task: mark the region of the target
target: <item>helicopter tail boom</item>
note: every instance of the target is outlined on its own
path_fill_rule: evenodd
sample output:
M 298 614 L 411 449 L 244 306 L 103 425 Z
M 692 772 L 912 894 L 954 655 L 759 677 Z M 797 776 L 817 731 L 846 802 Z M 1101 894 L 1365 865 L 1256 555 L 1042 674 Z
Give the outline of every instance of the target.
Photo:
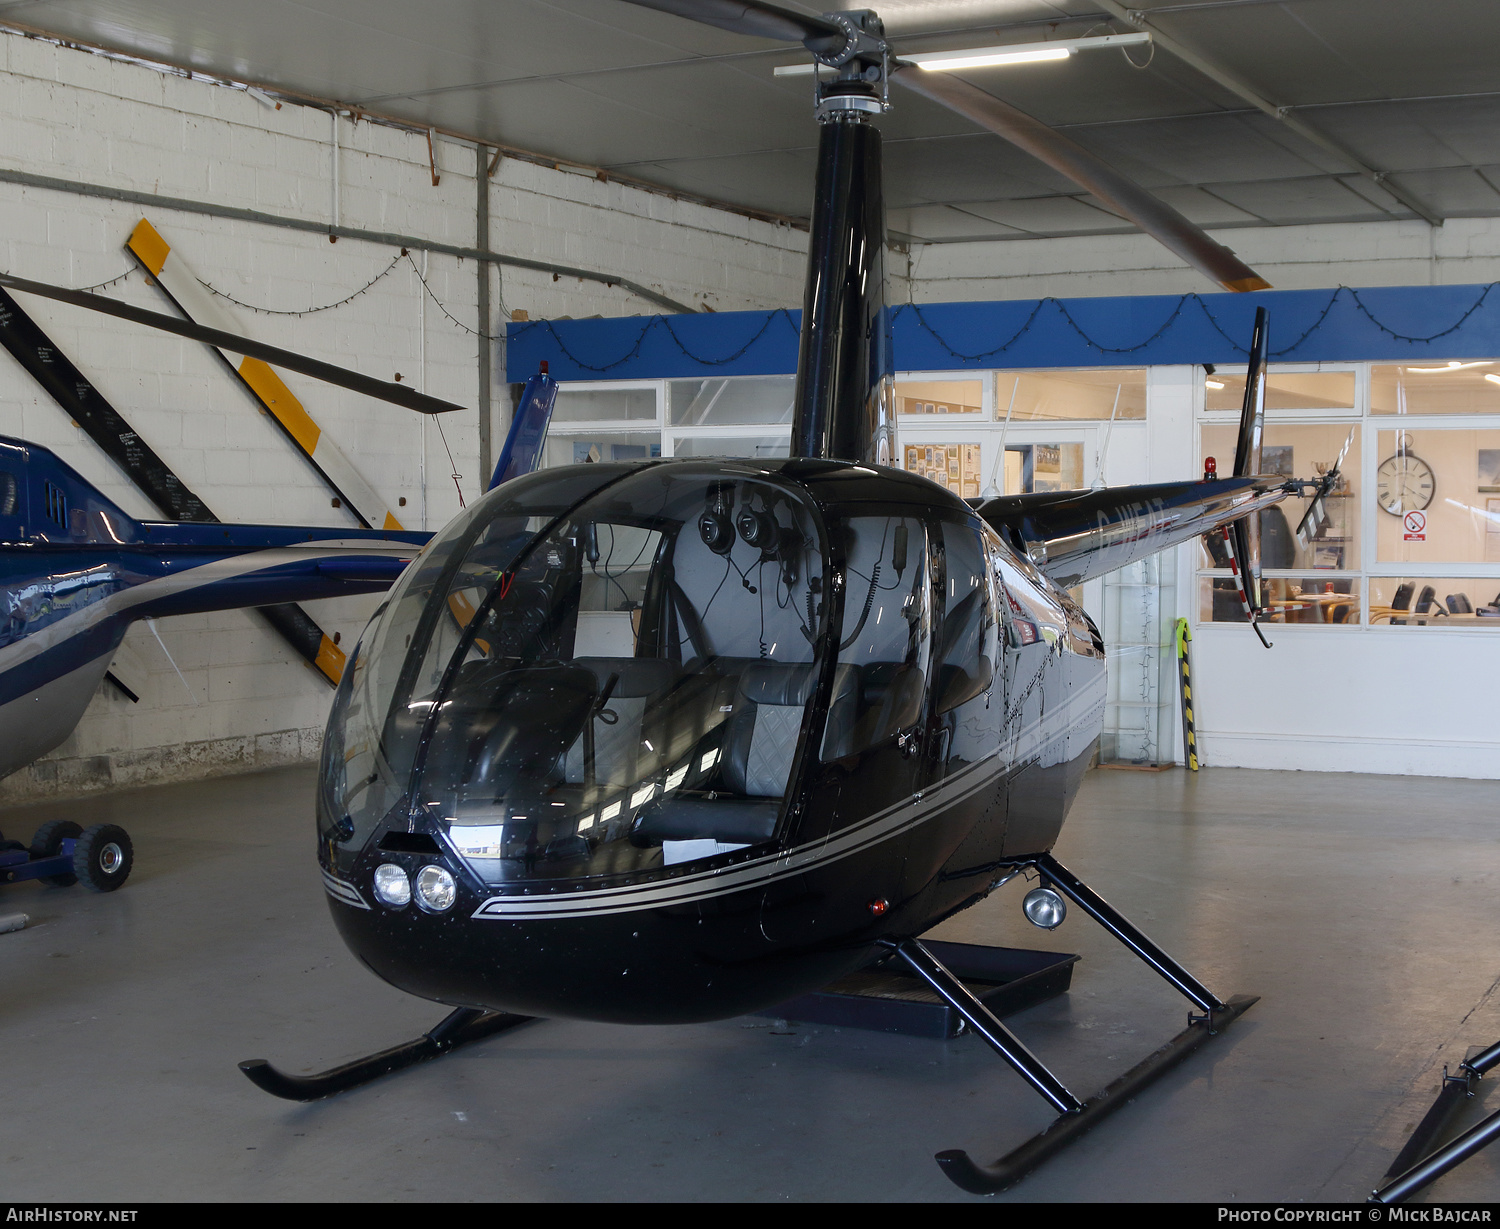
M 1072 587 L 1242 519 L 1287 497 L 1287 481 L 1276 474 L 1227 479 L 1113 487 L 1094 491 L 1076 491 L 992 498 L 977 505 L 976 513 L 1060 586 Z

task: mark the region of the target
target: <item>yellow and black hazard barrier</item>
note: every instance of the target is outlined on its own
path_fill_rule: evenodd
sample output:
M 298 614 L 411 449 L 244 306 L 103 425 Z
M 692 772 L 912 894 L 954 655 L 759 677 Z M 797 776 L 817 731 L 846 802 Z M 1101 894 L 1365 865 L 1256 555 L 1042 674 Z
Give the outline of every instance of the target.
M 1187 618 L 1178 618 L 1175 635 L 1176 651 L 1180 669 L 1181 708 L 1183 731 L 1184 758 L 1188 769 L 1195 772 L 1200 768 L 1195 735 L 1189 653 L 1188 645 L 1192 637 Z

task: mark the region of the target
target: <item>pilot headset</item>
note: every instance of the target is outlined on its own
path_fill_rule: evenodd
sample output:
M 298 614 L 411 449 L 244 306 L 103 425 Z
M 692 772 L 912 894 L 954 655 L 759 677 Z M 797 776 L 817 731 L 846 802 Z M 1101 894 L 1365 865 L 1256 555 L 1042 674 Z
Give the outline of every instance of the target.
M 710 551 L 717 555 L 727 556 L 733 548 L 735 533 L 729 510 L 732 503 L 732 487 L 727 484 L 716 484 L 710 491 L 708 502 L 698 520 L 700 538 Z
M 772 552 L 780 543 L 780 527 L 777 523 L 773 512 L 769 507 L 756 509 L 747 502 L 741 506 L 735 520 L 735 525 L 741 538 L 748 544 L 764 552 Z

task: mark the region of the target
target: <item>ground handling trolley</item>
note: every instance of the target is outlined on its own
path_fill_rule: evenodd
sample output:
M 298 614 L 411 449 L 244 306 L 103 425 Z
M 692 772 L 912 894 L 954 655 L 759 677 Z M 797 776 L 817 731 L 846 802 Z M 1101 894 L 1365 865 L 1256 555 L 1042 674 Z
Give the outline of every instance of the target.
M 18 841 L 0 838 L 0 883 L 11 883 L 34 879 L 56 886 L 69 886 L 80 882 L 91 891 L 108 892 L 122 887 L 130 872 L 133 861 L 133 848 L 129 837 L 123 828 L 110 824 L 95 825 L 85 830 L 68 820 L 54 820 L 44 824 L 37 830 L 29 848 Z

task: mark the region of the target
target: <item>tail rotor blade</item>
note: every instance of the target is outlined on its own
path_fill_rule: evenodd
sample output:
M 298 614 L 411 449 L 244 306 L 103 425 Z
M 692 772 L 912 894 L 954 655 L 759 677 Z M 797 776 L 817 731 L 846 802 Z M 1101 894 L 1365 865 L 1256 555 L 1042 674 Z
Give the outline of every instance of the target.
M 1357 428 L 1352 426 L 1336 460 L 1329 473 L 1335 477 L 1341 472 L 1341 468 L 1355 435 Z
M 903 62 L 892 67 L 890 78 L 925 98 L 945 106 L 1013 144 L 1082 187 L 1115 212 L 1130 221 L 1215 282 L 1229 290 L 1239 292 L 1268 289 L 1271 285 L 1195 224 L 1081 146 L 1032 117 L 950 73 L 928 71 Z
M 1235 478 L 1258 476 L 1261 470 L 1266 387 L 1266 365 L 1268 342 L 1268 311 L 1263 307 L 1257 307 L 1252 337 L 1234 471 Z M 1236 569 L 1248 618 L 1265 647 L 1272 647 L 1258 625 L 1264 602 L 1262 584 L 1260 513 L 1254 513 L 1235 522 L 1230 528 L 1236 560 Z

